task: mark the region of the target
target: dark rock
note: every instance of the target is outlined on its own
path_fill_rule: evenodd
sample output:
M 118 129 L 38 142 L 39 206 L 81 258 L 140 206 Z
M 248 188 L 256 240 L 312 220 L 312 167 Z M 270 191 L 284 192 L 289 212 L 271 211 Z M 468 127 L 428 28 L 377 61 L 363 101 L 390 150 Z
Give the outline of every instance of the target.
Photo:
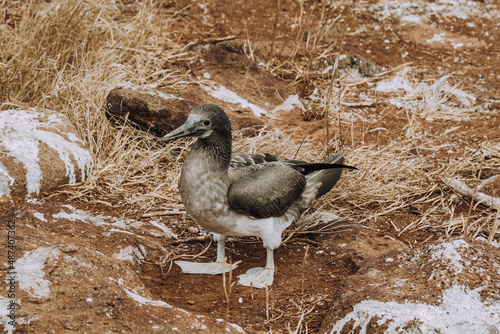
M 368 60 L 362 56 L 358 55 L 353 55 L 349 56 L 348 61 L 350 68 L 358 70 L 362 77 L 372 77 L 377 74 L 381 72 L 381 67 L 375 63 L 371 61 Z
M 157 137 L 161 137 L 184 123 L 188 114 L 196 105 L 208 103 L 217 104 L 226 109 L 234 131 L 242 130 L 246 136 L 254 136 L 265 126 L 266 120 L 255 116 L 248 110 L 239 109 L 232 111 L 231 105 L 208 95 L 206 91 L 198 86 L 188 86 L 180 93 L 175 96 L 164 89 L 156 89 L 129 85 L 125 87 L 117 87 L 108 94 L 108 115 L 113 123 L 121 125 L 125 123 L 134 126 L 143 131 L 151 133 Z
M 132 125 L 143 131 L 148 132 L 156 136 L 162 136 L 176 128 L 185 122 L 188 113 L 195 105 L 171 93 L 158 90 L 143 86 L 138 86 L 128 84 L 113 89 L 107 96 L 107 108 L 109 118 L 114 122 L 120 124 L 126 123 Z

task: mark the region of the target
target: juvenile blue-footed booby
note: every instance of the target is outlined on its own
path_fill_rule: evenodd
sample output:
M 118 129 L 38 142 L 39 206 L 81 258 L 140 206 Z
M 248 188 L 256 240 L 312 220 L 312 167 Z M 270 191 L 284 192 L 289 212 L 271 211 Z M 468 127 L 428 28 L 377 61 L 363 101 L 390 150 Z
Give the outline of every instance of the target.
M 265 268 L 254 268 L 239 276 L 239 284 L 258 288 L 263 288 L 272 284 L 274 276 L 273 250 L 280 246 L 282 233 L 300 214 L 302 210 L 313 200 L 328 192 L 338 181 L 344 168 L 356 169 L 343 165 L 344 157 L 342 153 L 335 154 L 321 163 L 312 164 L 296 160 L 278 161 L 277 157 L 261 154 L 250 155 L 240 154 L 232 155 L 232 141 L 230 120 L 222 109 L 216 105 L 206 104 L 194 108 L 185 123 L 180 127 L 161 138 L 163 142 L 170 141 L 183 137 L 198 137 L 184 162 L 179 183 L 180 194 L 187 211 L 194 220 L 205 229 L 212 232 L 217 243 L 217 257 L 215 262 L 210 263 L 176 262 L 185 273 L 213 274 L 223 274 L 226 236 L 258 236 L 267 250 L 267 259 Z M 229 264 L 224 270 L 229 271 Z

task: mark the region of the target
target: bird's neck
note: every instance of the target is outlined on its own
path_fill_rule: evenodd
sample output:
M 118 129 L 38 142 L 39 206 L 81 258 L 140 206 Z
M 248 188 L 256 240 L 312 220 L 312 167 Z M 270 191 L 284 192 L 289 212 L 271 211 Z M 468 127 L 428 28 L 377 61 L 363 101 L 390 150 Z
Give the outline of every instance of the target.
M 219 171 L 227 173 L 229 168 L 231 157 L 231 137 L 225 138 L 219 136 L 217 137 L 213 137 L 201 139 L 201 138 L 196 142 L 192 149 L 190 154 L 198 156 L 202 156 L 210 161 L 209 168 L 214 171 Z

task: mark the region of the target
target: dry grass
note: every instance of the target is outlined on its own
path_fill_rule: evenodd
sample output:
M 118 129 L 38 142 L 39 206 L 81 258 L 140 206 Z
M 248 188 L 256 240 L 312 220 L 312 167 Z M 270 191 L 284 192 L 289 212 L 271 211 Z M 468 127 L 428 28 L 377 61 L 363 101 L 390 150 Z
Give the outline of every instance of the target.
M 178 41 L 178 33 L 170 27 L 177 21 L 189 20 L 188 8 L 159 15 L 160 3 L 145 0 L 135 13 L 128 14 L 118 5 L 106 0 L 36 2 L 2 0 L 0 4 L 9 15 L 0 16 L 0 109 L 32 107 L 41 107 L 63 112 L 74 122 L 80 135 L 88 145 L 95 160 L 95 170 L 85 183 L 63 189 L 74 201 L 127 204 L 144 213 L 182 208 L 176 185 L 186 147 L 159 147 L 154 139 L 129 127 L 113 128 L 105 119 L 105 100 L 108 92 L 118 84 L 127 81 L 137 84 L 172 86 L 189 84 L 191 79 L 173 70 L 165 70 L 167 63 L 190 57 Z M 358 110 L 342 106 L 347 93 L 355 91 L 368 80 L 347 81 L 347 77 L 337 78 L 335 70 L 328 75 L 317 75 L 321 64 L 329 63 L 338 66 L 339 44 L 344 37 L 345 28 L 332 13 L 342 3 L 324 2 L 306 17 L 298 10 L 295 22 L 288 34 L 275 43 L 289 44 L 293 51 L 289 57 L 281 58 L 278 51 L 274 50 L 268 69 L 318 93 L 322 98 L 309 103 L 308 110 L 314 112 L 310 118 L 323 118 L 328 126 L 326 145 L 306 141 L 276 129 L 265 129 L 256 137 L 248 138 L 239 133 L 235 133 L 235 152 L 263 152 L 318 162 L 331 152 L 342 149 L 346 152 L 349 164 L 357 166 L 360 172 L 348 172 L 333 192 L 315 203 L 315 207 L 333 211 L 344 217 L 354 217 L 361 225 L 382 220 L 390 226 L 393 215 L 419 207 L 421 211 L 402 228 L 393 227 L 400 233 L 429 229 L 447 234 L 462 234 L 469 220 L 469 235 L 489 235 L 496 221 L 493 213 L 474 206 L 469 218 L 455 212 L 460 203 L 437 177 L 442 173 L 461 176 L 474 183 L 473 175 L 480 168 L 494 170 L 500 166 L 499 146 L 485 144 L 477 149 L 490 152 L 488 158 L 471 152 L 456 160 L 431 160 L 426 153 L 442 149 L 442 145 L 421 136 L 420 118 L 456 115 L 461 110 L 470 113 L 470 107 L 450 109 L 443 107 L 445 103 L 461 98 L 455 86 L 446 86 L 441 90 L 431 89 L 431 84 L 415 83 L 414 93 L 402 96 L 408 101 L 419 101 L 408 115 L 408 123 L 401 138 L 385 145 L 367 144 L 355 139 L 361 135 L 355 125 Z M 386 72 L 374 81 L 393 76 L 394 72 Z M 290 143 L 277 146 L 277 141 Z M 321 20 L 311 20 L 314 15 Z

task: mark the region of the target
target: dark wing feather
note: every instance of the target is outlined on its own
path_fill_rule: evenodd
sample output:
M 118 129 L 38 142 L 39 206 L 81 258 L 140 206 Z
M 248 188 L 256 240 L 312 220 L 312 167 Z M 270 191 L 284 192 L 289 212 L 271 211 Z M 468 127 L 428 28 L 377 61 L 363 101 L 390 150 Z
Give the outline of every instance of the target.
M 321 182 L 321 185 L 318 189 L 316 196 L 318 198 L 329 192 L 338 181 L 342 175 L 343 169 L 342 168 L 338 169 L 327 169 L 315 174 L 308 176 L 308 182 Z M 343 164 L 345 160 L 344 152 L 339 152 L 334 155 L 329 157 L 323 161 L 323 163 L 332 164 Z M 352 169 L 357 169 L 356 168 L 348 166 Z
M 259 218 L 277 217 L 283 215 L 289 208 L 293 202 L 300 198 L 306 186 L 306 179 L 300 172 L 281 163 L 271 163 L 264 165 L 242 168 L 233 172 L 231 176 L 234 181 L 231 185 L 228 192 L 229 203 L 232 209 L 240 213 Z
M 231 156 L 230 168 L 238 168 L 255 165 L 262 164 L 266 164 L 270 162 L 274 162 L 279 161 L 279 157 L 273 155 L 267 154 L 248 154 L 236 153 Z

